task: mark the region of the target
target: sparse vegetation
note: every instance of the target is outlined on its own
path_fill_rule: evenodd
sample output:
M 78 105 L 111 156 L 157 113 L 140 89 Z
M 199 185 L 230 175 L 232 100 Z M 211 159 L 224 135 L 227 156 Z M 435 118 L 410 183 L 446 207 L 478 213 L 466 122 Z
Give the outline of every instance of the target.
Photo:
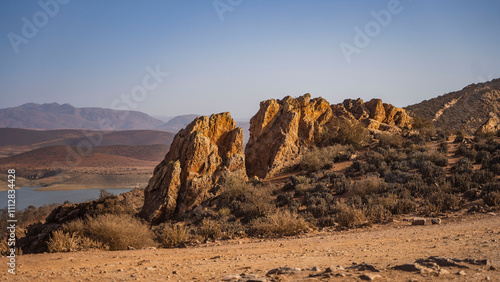
M 147 247 L 156 245 L 153 239 L 153 234 L 147 225 L 136 218 L 126 214 L 119 215 L 109 214 L 103 214 L 94 218 L 90 217 L 84 220 L 78 219 L 63 225 L 61 229 L 53 232 L 51 240 L 49 242 L 49 248 L 53 251 L 62 251 L 84 250 L 92 246 L 99 246 L 111 250 L 125 250 L 129 247 L 138 248 Z
M 300 165 L 301 168 L 307 171 L 313 172 L 322 169 L 326 168 L 330 168 L 334 162 L 343 161 L 348 160 L 351 155 L 352 155 L 351 150 L 349 147 L 337 144 L 337 145 L 330 146 L 321 148 L 314 147 L 303 155 Z
M 156 228 L 157 237 L 157 241 L 159 242 L 162 247 L 168 248 L 177 247 L 190 241 L 191 235 L 188 228 L 184 225 L 179 223 L 175 224 L 169 222 L 162 224 Z
M 309 227 L 308 223 L 304 219 L 300 217 L 296 214 L 291 213 L 288 211 L 279 211 L 279 212 L 271 214 L 265 217 L 257 219 L 251 222 L 249 229 L 249 233 L 253 235 L 259 235 L 286 236 L 295 235 L 301 232 L 305 232 Z
M 357 148 L 364 146 L 369 142 L 370 137 L 368 131 L 360 124 L 356 121 L 344 120 L 339 120 L 334 128 L 327 128 L 323 135 L 323 144 L 328 145 L 332 145 L 336 143 L 351 145 Z

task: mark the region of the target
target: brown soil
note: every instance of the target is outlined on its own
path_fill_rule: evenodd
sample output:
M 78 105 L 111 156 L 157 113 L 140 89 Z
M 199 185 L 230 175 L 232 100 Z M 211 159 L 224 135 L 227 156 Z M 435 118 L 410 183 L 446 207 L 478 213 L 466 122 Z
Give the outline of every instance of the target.
M 376 280 L 418 281 L 453 280 L 461 281 L 500 280 L 500 271 L 497 266 L 500 259 L 500 216 L 491 213 L 470 215 L 456 214 L 443 218 L 442 225 L 412 226 L 404 217 L 389 224 L 339 232 L 330 230 L 324 230 L 291 238 L 273 239 L 244 239 L 212 242 L 193 247 L 177 249 L 151 249 L 109 252 L 101 251 L 23 255 L 17 257 L 17 275 L 8 274 L 4 263 L 1 278 L 16 281 L 52 280 L 91 281 L 99 279 L 105 281 L 117 280 L 168 281 L 218 281 L 230 275 L 251 274 L 264 278 L 269 270 L 285 266 L 302 269 L 298 273 L 272 276 L 276 281 L 325 280 L 324 276 L 312 278 L 307 276 L 321 273 L 329 266 L 342 266 L 346 270 L 334 270 L 331 280 L 360 280 L 360 276 L 364 274 L 381 276 Z M 432 256 L 463 259 L 491 259 L 494 266 L 473 264 L 460 262 L 469 268 L 448 267 L 443 266 L 439 272 L 425 273 L 406 272 L 390 269 L 396 265 L 413 263 L 416 259 L 424 259 Z M 361 271 L 347 268 L 364 262 L 375 266 L 381 272 Z M 312 271 L 312 267 L 318 267 L 321 271 Z

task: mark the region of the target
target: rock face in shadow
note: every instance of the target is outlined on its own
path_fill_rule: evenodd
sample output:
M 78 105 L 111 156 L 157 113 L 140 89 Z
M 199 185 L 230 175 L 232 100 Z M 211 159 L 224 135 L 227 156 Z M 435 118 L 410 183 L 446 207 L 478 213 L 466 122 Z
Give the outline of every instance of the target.
M 395 132 L 399 132 L 403 128 L 411 128 L 412 118 L 402 109 L 384 103 L 379 99 L 373 99 L 365 104 L 361 99 L 355 100 L 347 99 L 339 104 L 330 105 L 328 101 L 322 98 L 311 99 L 310 93 L 297 98 L 286 97 L 280 100 L 270 99 L 260 103 L 260 109 L 250 122 L 250 137 L 245 150 L 246 169 L 248 177 L 255 177 L 263 178 L 275 175 L 284 169 L 298 163 L 302 148 L 319 144 L 322 140 L 326 127 L 330 127 L 341 120 L 346 119 L 359 122 L 369 129 Z
M 245 178 L 243 147 L 243 136 L 242 129 L 236 126 L 235 122 L 227 112 L 197 118 L 185 128 L 177 133 L 164 160 L 155 168 L 153 176 L 150 180 L 145 192 L 144 206 L 140 216 L 151 222 L 158 222 L 181 215 L 206 200 L 214 196 L 212 188 L 230 174 L 235 174 Z

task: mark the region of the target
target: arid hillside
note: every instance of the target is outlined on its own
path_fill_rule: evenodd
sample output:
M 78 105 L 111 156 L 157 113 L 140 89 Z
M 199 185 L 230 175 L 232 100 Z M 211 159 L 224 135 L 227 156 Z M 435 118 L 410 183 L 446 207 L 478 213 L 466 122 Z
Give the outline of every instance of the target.
M 64 145 L 71 146 L 98 147 L 103 146 L 126 145 L 144 146 L 151 145 L 164 145 L 168 146 L 172 141 L 174 134 L 169 132 L 150 130 L 101 131 L 94 131 L 67 129 L 61 130 L 33 130 L 14 128 L 0 128 L 0 156 L 10 156 L 36 149 L 53 146 Z
M 413 116 L 420 116 L 433 121 L 436 127 L 444 129 L 455 130 L 463 130 L 469 133 L 473 133 L 485 122 L 491 117 L 496 118 L 500 115 L 500 79 L 495 79 L 488 82 L 468 85 L 461 90 L 442 95 L 432 99 L 423 101 L 417 104 L 411 105 L 404 108 Z
M 46 131 L 11 128 L 1 128 L 0 133 L 0 166 L 1 170 L 0 179 L 4 180 L 6 176 L 5 171 L 12 168 L 17 169 L 18 185 L 23 186 L 43 186 L 57 184 L 62 188 L 66 184 L 73 188 L 110 187 L 133 187 L 146 184 L 152 170 L 167 152 L 174 134 L 168 132 L 151 130 L 99 131 L 75 130 L 71 129 Z

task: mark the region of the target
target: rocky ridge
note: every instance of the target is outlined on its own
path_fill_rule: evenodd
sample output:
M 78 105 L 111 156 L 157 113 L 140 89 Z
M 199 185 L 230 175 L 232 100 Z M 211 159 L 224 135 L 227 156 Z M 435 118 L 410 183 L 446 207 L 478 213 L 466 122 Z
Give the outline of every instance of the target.
M 383 102 L 379 99 L 373 99 L 365 103 L 360 99 L 355 100 L 347 99 L 339 104 L 331 104 L 323 98 L 311 99 L 310 93 L 294 99 L 288 96 L 280 100 L 271 99 L 261 102 L 259 112 L 250 120 L 250 137 L 245 150 L 247 176 L 263 178 L 275 175 L 285 168 L 296 164 L 303 149 L 318 144 L 322 141 L 325 131 L 335 128 L 339 121 L 346 120 L 353 122 L 359 122 L 369 129 L 396 132 L 400 132 L 402 128 L 411 128 L 412 118 L 406 114 L 405 110 Z
M 442 95 L 432 99 L 423 101 L 417 104 L 411 105 L 405 108 L 411 116 L 420 116 L 433 121 L 436 127 L 452 130 L 463 130 L 469 133 L 474 133 L 484 124 L 489 122 L 491 116 L 500 114 L 500 79 L 495 79 L 488 82 L 468 85 L 461 90 Z

